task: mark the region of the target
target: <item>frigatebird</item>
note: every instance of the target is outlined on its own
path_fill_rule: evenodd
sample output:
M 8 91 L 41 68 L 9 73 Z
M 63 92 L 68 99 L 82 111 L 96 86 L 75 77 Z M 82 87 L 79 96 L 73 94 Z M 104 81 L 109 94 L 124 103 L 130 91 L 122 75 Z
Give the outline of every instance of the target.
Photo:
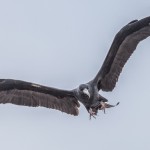
M 109 108 L 118 105 L 118 103 L 115 105 L 110 105 L 107 99 L 100 95 L 99 92 L 100 90 L 105 91 L 112 91 L 116 85 L 120 74 L 125 64 L 129 58 L 136 48 L 139 42 L 147 38 L 150 34 L 150 16 L 140 20 L 134 20 L 129 23 L 122 28 L 116 35 L 114 39 L 106 57 L 103 63 L 101 68 L 95 77 L 95 78 L 88 82 L 80 85 L 76 88 L 72 90 L 66 90 L 58 89 L 24 81 L 11 79 L 0 79 L 0 103 L 4 104 L 9 103 L 20 105 L 36 107 L 41 106 L 48 108 L 56 109 L 66 113 L 71 114 L 76 116 L 79 114 L 79 110 L 80 102 L 84 105 L 90 115 L 91 116 L 95 117 L 100 109 L 105 111 L 105 108 Z

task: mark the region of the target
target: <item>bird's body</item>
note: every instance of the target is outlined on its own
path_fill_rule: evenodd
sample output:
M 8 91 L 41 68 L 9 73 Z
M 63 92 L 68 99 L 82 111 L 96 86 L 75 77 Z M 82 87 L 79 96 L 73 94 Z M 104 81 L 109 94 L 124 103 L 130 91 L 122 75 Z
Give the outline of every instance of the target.
M 106 108 L 114 107 L 116 105 L 111 105 L 107 103 L 108 100 L 100 95 L 99 92 L 100 90 L 107 91 L 112 91 L 114 88 L 121 72 L 124 66 L 128 59 L 136 48 L 139 42 L 150 36 L 150 17 L 148 17 L 137 21 L 139 20 L 134 20 L 122 28 L 116 35 L 108 53 L 101 68 L 95 78 L 89 82 L 85 84 L 81 84 L 78 88 L 71 90 L 63 90 L 44 86 L 33 83 L 18 80 L 8 79 L 0 79 L 0 103 L 7 104 L 5 103 L 10 103 L 19 105 L 32 106 L 32 107 L 43 106 L 43 107 L 56 109 L 69 114 L 76 115 L 79 113 L 78 108 L 80 106 L 79 101 L 85 106 L 87 110 L 90 114 L 90 116 L 95 116 L 99 110 L 104 110 L 104 113 Z

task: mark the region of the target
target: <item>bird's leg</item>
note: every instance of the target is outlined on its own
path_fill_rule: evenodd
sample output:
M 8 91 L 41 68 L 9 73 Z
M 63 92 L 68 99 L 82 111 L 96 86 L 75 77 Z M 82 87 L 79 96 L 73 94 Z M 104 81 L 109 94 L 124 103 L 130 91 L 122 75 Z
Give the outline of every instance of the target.
M 106 102 L 100 102 L 101 106 L 101 110 L 103 110 L 105 115 L 106 112 L 105 110 L 107 110 L 104 108 L 108 108 L 106 106 Z
M 104 114 L 106 114 L 106 113 L 105 109 L 106 111 L 105 107 L 103 110 Z
M 105 113 L 106 108 L 109 108 L 117 106 L 119 103 L 119 102 L 115 105 L 111 105 L 106 102 L 101 101 L 99 106 L 99 110 L 103 110 L 104 111 L 104 115 Z
M 107 102 L 101 101 L 96 107 L 95 103 L 93 106 L 92 104 L 92 108 L 91 106 L 89 110 L 88 108 L 89 115 L 90 113 L 89 119 L 93 118 L 92 117 L 96 119 L 96 117 L 98 109 L 101 110 L 103 110 L 104 114 L 106 113 L 106 108 L 109 108 L 117 106 L 119 103 L 119 101 L 116 105 L 112 105 Z
M 91 107 L 88 112 L 89 112 L 90 116 L 89 117 L 90 121 L 92 116 L 94 118 L 96 119 L 95 114 L 96 116 L 96 112 L 93 111 Z

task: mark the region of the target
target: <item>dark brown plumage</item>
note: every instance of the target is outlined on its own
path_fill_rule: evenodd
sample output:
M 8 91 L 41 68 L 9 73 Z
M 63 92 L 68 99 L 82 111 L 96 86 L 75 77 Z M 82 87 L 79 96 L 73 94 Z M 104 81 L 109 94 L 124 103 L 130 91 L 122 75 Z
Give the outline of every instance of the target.
M 150 36 L 150 16 L 139 21 L 137 20 L 132 21 L 120 30 L 115 37 L 113 42 L 108 53 L 104 62 L 98 74 L 97 75 L 95 80 L 99 79 L 98 85 L 98 89 L 101 89 L 105 91 L 112 91 L 114 88 L 124 65 L 131 55 L 136 48 L 139 42 Z
M 78 100 L 85 106 L 87 110 L 90 114 L 90 116 L 95 116 L 99 110 L 105 110 L 105 108 L 109 108 L 115 105 L 110 105 L 106 103 L 107 99 L 101 96 L 98 92 L 99 90 L 108 91 L 112 91 L 114 88 L 121 72 L 125 64 L 133 52 L 136 48 L 139 42 L 150 36 L 150 17 L 148 17 L 137 21 L 139 20 L 134 20 L 121 29 L 116 35 L 108 53 L 100 70 L 94 79 L 89 82 L 85 84 L 80 85 L 79 87 L 75 89 L 70 91 L 57 89 L 23 81 L 8 79 L 0 79 L 0 103 L 7 104 L 5 103 L 10 103 L 18 105 L 30 106 L 34 107 L 41 106 L 48 108 L 56 109 L 66 113 L 74 115 L 78 115 L 78 107 L 80 106 Z
M 10 103 L 18 105 L 30 106 L 35 107 L 42 106 L 48 108 L 56 109 L 66 113 L 74 115 L 78 115 L 78 107 L 80 106 L 78 102 L 73 95 L 73 91 L 67 91 L 51 88 L 43 86 L 36 84 L 31 83 L 22 81 L 9 79 L 1 79 L 0 82 L 0 103 L 7 104 L 5 103 Z

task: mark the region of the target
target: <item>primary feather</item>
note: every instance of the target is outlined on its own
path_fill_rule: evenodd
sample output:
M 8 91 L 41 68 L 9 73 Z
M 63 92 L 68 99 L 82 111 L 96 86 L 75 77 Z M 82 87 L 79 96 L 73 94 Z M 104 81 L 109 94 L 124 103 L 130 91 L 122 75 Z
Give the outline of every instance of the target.
M 108 100 L 99 94 L 99 90 L 108 91 L 112 91 L 114 88 L 121 72 L 125 64 L 129 58 L 136 48 L 139 42 L 150 36 L 150 17 L 145 18 L 140 20 L 134 20 L 122 28 L 116 35 L 108 53 L 101 68 L 95 78 L 88 83 L 79 85 L 79 87 L 73 90 L 67 91 L 69 90 L 63 90 L 44 86 L 32 83 L 23 81 L 8 79 L 0 79 L 0 103 L 6 104 L 7 103 L 12 103 L 12 104 L 28 106 L 36 107 L 40 106 L 48 108 L 56 109 L 66 113 L 71 114 L 76 116 L 79 113 L 78 108 L 80 106 L 79 101 L 84 105 L 91 116 L 95 117 L 98 111 L 109 107 L 106 106 L 117 106 L 115 105 L 111 105 L 107 103 Z
M 28 82 L 16 80 L 8 79 L 1 79 L 0 84 L 0 103 L 6 104 L 7 103 L 12 103 L 12 104 L 28 106 L 36 107 L 40 106 L 48 108 L 56 109 L 66 113 L 74 115 L 78 115 L 78 110 L 79 104 L 78 102 L 73 95 L 73 92 L 71 91 L 66 91 L 58 89 L 56 89 L 35 84 Z
M 121 72 L 125 64 L 129 58 L 136 48 L 139 42 L 150 36 L 150 16 L 139 21 L 136 20 L 131 22 L 124 27 L 119 31 L 115 37 L 111 47 L 103 64 L 100 70 L 94 80 L 98 83 L 97 84 L 99 90 L 101 89 L 104 91 L 112 91 L 114 88 Z

